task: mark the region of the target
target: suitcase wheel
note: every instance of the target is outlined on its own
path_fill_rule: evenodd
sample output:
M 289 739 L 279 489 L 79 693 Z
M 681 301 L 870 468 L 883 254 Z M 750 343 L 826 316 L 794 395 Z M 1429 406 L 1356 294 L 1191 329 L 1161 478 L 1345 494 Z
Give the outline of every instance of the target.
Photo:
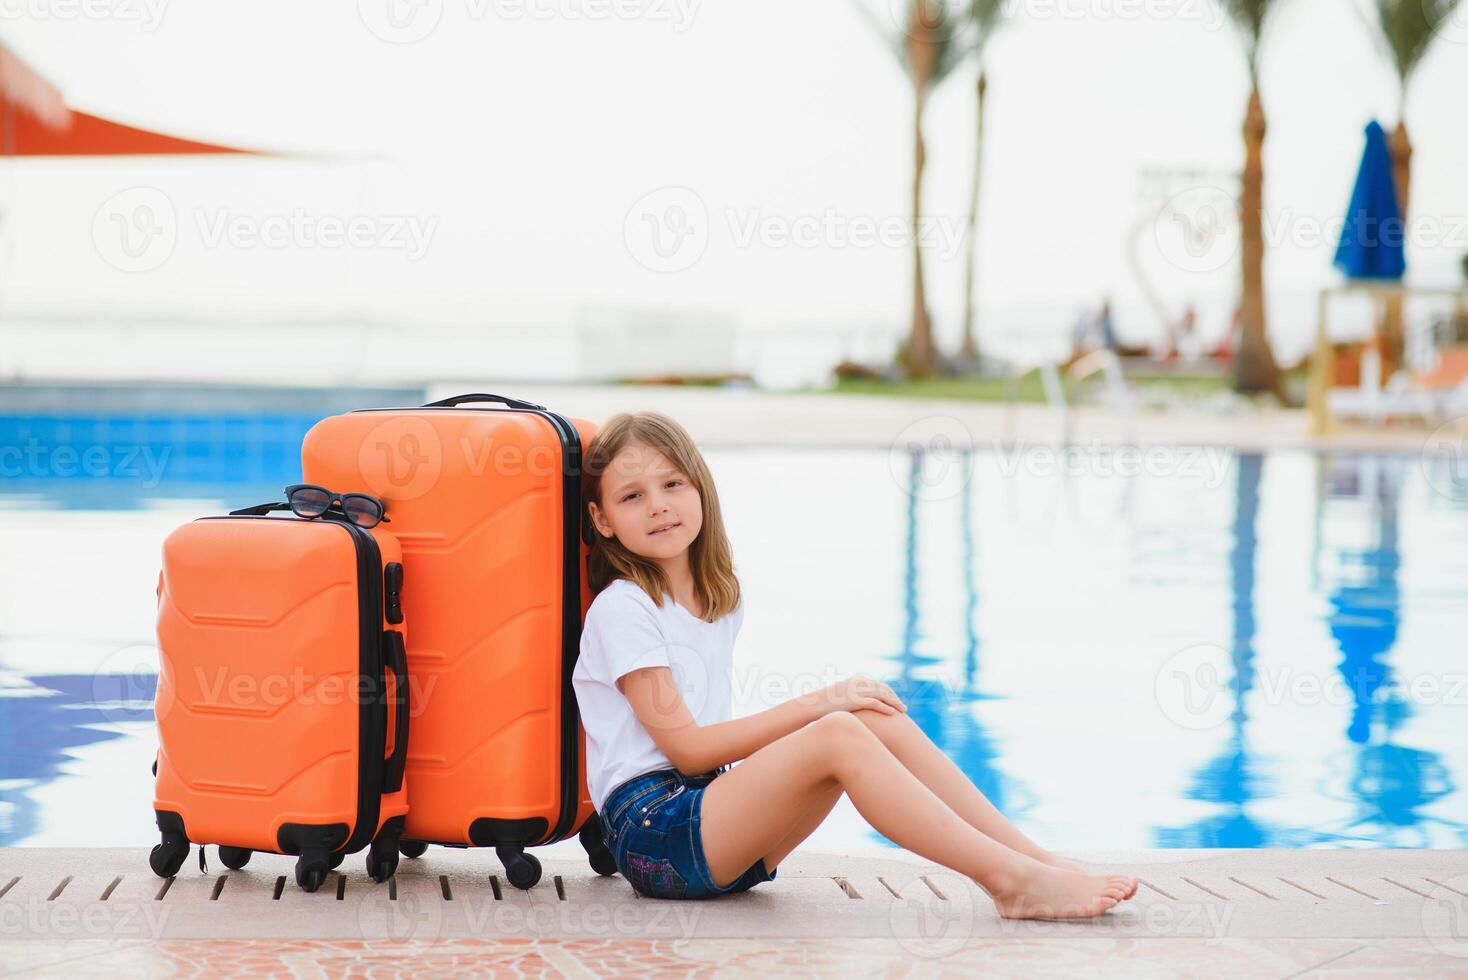
M 426 852 L 428 845 L 426 842 L 418 841 L 401 841 L 398 846 L 399 853 L 408 858 L 419 858 Z
M 495 849 L 504 869 L 509 883 L 515 887 L 524 890 L 532 888 L 541 878 L 542 870 L 540 862 L 532 855 L 524 853 L 523 848 L 516 846 L 500 846 Z
M 603 839 L 599 817 L 594 812 L 583 825 L 579 833 L 579 838 L 587 854 L 589 863 L 594 872 L 602 876 L 610 876 L 616 874 L 618 870 L 614 858 Z
M 166 831 L 162 836 L 161 843 L 153 847 L 150 853 L 150 867 L 156 875 L 166 878 L 173 877 L 181 867 L 190 852 L 190 843 L 183 835 Z
M 324 851 L 317 849 L 304 849 L 298 859 L 295 869 L 295 878 L 298 885 L 307 892 L 315 892 L 324 882 L 330 867 L 330 856 Z
M 399 841 L 396 837 L 379 836 L 369 848 L 366 861 L 367 873 L 376 882 L 384 882 L 393 876 L 397 868 L 399 855 Z
M 251 849 L 220 845 L 218 849 L 218 854 L 220 862 L 231 870 L 238 870 L 244 868 L 250 860 L 253 853 Z

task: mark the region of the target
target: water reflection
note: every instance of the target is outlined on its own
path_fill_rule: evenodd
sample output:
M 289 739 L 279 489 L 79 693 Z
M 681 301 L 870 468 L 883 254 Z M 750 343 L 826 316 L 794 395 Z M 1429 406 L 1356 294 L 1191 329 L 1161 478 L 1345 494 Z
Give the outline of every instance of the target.
M 1401 621 L 1399 526 L 1401 492 L 1407 461 L 1397 457 L 1356 456 L 1319 459 L 1319 507 L 1351 507 L 1357 514 L 1352 526 L 1369 534 L 1369 543 L 1333 545 L 1322 532 L 1330 524 L 1317 521 L 1317 561 L 1325 566 L 1321 583 L 1330 593 L 1329 630 L 1341 654 L 1338 668 L 1352 699 L 1344 753 L 1351 773 L 1346 798 L 1355 813 L 1339 830 L 1395 846 L 1432 847 L 1434 825 L 1467 840 L 1465 825 L 1420 811 L 1456 789 L 1449 770 L 1436 752 L 1397 743 L 1397 732 L 1415 714 L 1395 677 L 1388 656 L 1397 642 Z
M 1233 625 L 1230 733 L 1223 751 L 1195 774 L 1185 796 L 1217 806 L 1219 813 L 1184 827 L 1158 829 L 1157 844 L 1164 847 L 1287 847 L 1326 843 L 1371 842 L 1393 846 L 1435 847 L 1429 825 L 1437 825 L 1464 838 L 1464 824 L 1422 813 L 1420 809 L 1455 790 L 1449 771 L 1437 752 L 1394 744 L 1395 732 L 1414 712 L 1394 681 L 1389 656 L 1397 640 L 1401 618 L 1399 527 L 1399 500 L 1406 460 L 1390 457 L 1350 456 L 1317 458 L 1315 586 L 1328 596 L 1327 628 L 1341 655 L 1337 668 L 1351 701 L 1341 758 L 1350 772 L 1345 793 L 1322 786 L 1322 794 L 1346 801 L 1355 813 L 1349 820 L 1324 827 L 1295 827 L 1265 823 L 1249 814 L 1249 804 L 1278 795 L 1262 773 L 1268 761 L 1246 743 L 1248 693 L 1254 688 L 1256 623 L 1254 599 L 1261 456 L 1239 456 L 1233 546 L 1230 558 Z M 1333 541 L 1326 529 L 1335 525 L 1330 511 L 1343 505 L 1351 509 L 1345 530 L 1371 538 L 1366 544 Z
M 896 662 L 896 672 L 887 682 L 908 706 L 908 715 L 999 809 L 1011 817 L 1029 810 L 1037 801 L 1020 783 L 1004 774 L 996 763 L 1001 756 L 1000 746 L 982 726 L 974 703 L 991 698 L 975 687 L 979 671 L 979 635 L 976 625 L 978 605 L 976 543 L 973 522 L 973 497 L 978 485 L 972 450 L 960 450 L 958 472 L 976 475 L 960 492 L 961 576 L 964 588 L 962 674 L 958 685 L 939 677 L 924 676 L 923 669 L 943 665 L 947 658 L 919 652 L 924 636 L 920 623 L 919 511 L 922 500 L 917 490 L 906 494 L 902 603 L 904 623 L 900 650 L 887 659 Z M 922 448 L 910 448 L 908 488 L 924 487 L 924 469 L 929 454 Z M 874 831 L 874 838 L 891 843 Z
M 1229 546 L 1226 555 L 1231 709 L 1216 753 L 1195 770 L 1179 791 L 1183 798 L 1207 805 L 1210 813 L 1189 823 L 1152 828 L 1154 846 L 1209 848 L 1289 847 L 1370 843 L 1404 846 L 1442 846 L 1434 828 L 1465 839 L 1464 824 L 1424 812 L 1424 807 L 1456 791 L 1450 772 L 1437 751 L 1397 743 L 1399 730 L 1415 711 L 1394 679 L 1391 657 L 1401 624 L 1399 517 L 1401 486 L 1409 459 L 1365 456 L 1321 457 L 1314 461 L 1325 477 L 1315 481 L 1314 507 L 1323 514 L 1345 502 L 1352 509 L 1325 522 L 1352 537 L 1344 542 L 1318 533 L 1313 567 L 1329 569 L 1312 584 L 1328 605 L 1322 628 L 1341 655 L 1335 668 L 1350 698 L 1339 754 L 1348 774 L 1334 791 L 1321 785 L 1312 791 L 1346 800 L 1354 814 L 1339 823 L 1297 824 L 1261 816 L 1262 804 L 1313 788 L 1281 785 L 1274 773 L 1295 759 L 1280 745 L 1261 746 L 1248 732 L 1259 676 L 1257 593 L 1264 456 L 1243 453 L 1235 459 Z M 1017 818 L 1035 802 L 1021 783 L 1006 776 L 1000 766 L 1001 745 L 980 722 L 978 702 L 993 696 L 980 686 L 980 611 L 976 583 L 979 549 L 972 518 L 977 481 L 962 496 L 958 531 L 962 540 L 963 648 L 945 656 L 926 645 L 922 622 L 923 572 L 934 573 L 919 556 L 923 499 L 917 492 L 905 495 L 901 644 L 891 685 L 909 702 L 911 717 L 1003 811 Z M 920 486 L 925 452 L 914 449 L 909 456 L 910 486 Z M 962 663 L 961 681 L 949 691 L 940 681 L 945 664 Z M 1135 481 L 1126 480 L 1119 491 L 1124 514 L 1136 500 Z M 1089 489 L 1075 484 L 1063 490 L 1082 494 Z M 1278 708 L 1266 698 L 1255 710 Z
M 1216 813 L 1181 828 L 1158 828 L 1156 846 L 1185 848 L 1287 846 L 1295 835 L 1257 820 L 1249 813 L 1249 803 L 1272 795 L 1272 787 L 1262 774 L 1260 761 L 1251 754 L 1246 741 L 1247 698 L 1255 683 L 1255 638 L 1257 631 L 1255 608 L 1257 529 L 1263 459 L 1259 455 L 1241 455 L 1236 459 L 1235 504 L 1229 560 L 1229 573 L 1232 637 L 1229 650 L 1232 673 L 1228 690 L 1235 703 L 1228 720 L 1229 732 L 1222 750 L 1195 773 L 1184 794 L 1186 798 L 1213 804 Z
M 15 844 L 41 830 L 41 818 L 33 791 L 67 774 L 75 749 L 127 736 L 118 723 L 152 721 L 156 676 L 142 674 L 58 675 L 36 675 L 0 688 L 0 744 L 6 748 L 0 754 L 0 846 Z M 139 762 L 138 779 L 148 779 L 148 762 Z

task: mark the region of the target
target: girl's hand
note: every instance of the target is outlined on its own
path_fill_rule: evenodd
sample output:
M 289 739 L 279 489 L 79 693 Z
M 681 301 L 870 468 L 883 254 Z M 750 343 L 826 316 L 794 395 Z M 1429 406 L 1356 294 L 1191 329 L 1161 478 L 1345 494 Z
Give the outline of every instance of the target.
M 820 715 L 841 711 L 852 711 L 869 709 L 890 715 L 906 711 L 906 706 L 888 685 L 864 675 L 859 675 L 836 683 L 809 696 L 816 706 Z

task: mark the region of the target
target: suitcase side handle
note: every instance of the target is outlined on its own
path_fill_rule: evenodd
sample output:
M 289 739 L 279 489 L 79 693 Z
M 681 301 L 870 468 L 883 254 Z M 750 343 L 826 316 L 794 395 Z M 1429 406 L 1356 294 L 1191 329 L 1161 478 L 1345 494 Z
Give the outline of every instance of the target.
M 534 410 L 546 410 L 544 406 L 508 397 L 486 393 L 469 393 L 461 395 L 453 396 L 425 404 L 423 407 L 454 407 L 464 403 L 477 402 L 497 402 L 511 408 Z
M 386 652 L 386 669 L 390 669 L 394 676 L 394 696 L 392 701 L 395 717 L 393 751 L 384 766 L 384 793 L 394 793 L 402 788 L 405 769 L 409 732 L 409 686 L 405 645 L 402 633 L 394 630 L 386 630 L 383 635 Z

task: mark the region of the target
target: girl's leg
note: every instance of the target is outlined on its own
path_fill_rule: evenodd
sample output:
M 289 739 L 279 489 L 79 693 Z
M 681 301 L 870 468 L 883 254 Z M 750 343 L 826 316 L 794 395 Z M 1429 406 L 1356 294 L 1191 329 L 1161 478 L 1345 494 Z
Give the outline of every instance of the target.
M 792 828 L 763 858 L 767 870 L 774 869 L 803 841 L 821 825 L 844 794 L 840 786 L 836 785 L 823 796 L 816 796 L 796 820 Z
M 848 712 L 834 712 L 762 748 L 711 784 L 704 794 L 701 815 L 703 849 L 715 884 L 730 883 L 758 859 L 783 857 L 776 849 L 793 847 L 796 831 L 811 832 L 818 807 L 844 790 L 869 824 L 899 845 L 976 880 L 989 893 L 1005 917 L 1087 917 L 1100 914 L 1125 898 L 1133 883 L 1126 877 L 1089 875 L 1045 865 L 990 838 L 966 822 L 908 770 L 861 721 Z
M 864 709 L 852 713 L 876 735 L 893 755 L 921 782 L 973 827 L 1014 850 L 1040 861 L 1082 870 L 1077 866 L 1064 863 L 1027 837 L 1006 818 L 968 778 L 959 767 L 940 750 L 907 714 L 890 714 Z

